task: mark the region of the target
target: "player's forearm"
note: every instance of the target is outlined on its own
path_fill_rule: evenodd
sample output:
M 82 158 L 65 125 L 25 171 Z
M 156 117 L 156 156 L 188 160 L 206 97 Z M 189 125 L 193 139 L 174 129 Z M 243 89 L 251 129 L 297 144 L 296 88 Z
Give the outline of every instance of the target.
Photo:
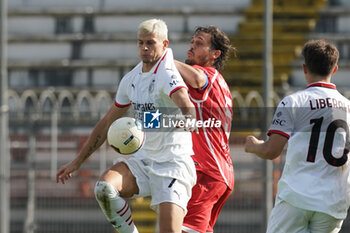
M 246 152 L 255 154 L 259 157 L 263 159 L 274 159 L 274 156 L 271 151 L 271 144 L 267 141 L 260 140 L 256 138 L 253 136 L 248 136 L 246 139 L 245 150 Z
M 98 123 L 90 135 L 87 141 L 82 148 L 79 153 L 76 159 L 75 158 L 75 162 L 79 164 L 79 166 L 87 159 L 105 142 L 108 129 L 107 123 L 102 120 L 98 122 Z
M 196 114 L 195 107 L 191 101 L 187 98 L 183 97 L 179 99 L 177 99 L 176 103 L 180 109 L 183 116 L 194 119 L 196 119 Z
M 79 165 L 79 166 L 104 143 L 107 137 L 107 133 L 109 128 L 112 123 L 112 122 L 121 117 L 126 113 L 129 107 L 121 107 L 121 108 L 113 105 L 105 116 L 97 123 L 89 137 L 87 141 L 84 145 L 80 152 L 75 160 Z
M 186 117 L 193 118 L 191 119 L 196 119 L 196 114 L 195 107 L 190 101 L 186 107 L 182 107 L 181 110 L 182 114 Z
M 273 159 L 271 155 L 272 155 L 268 148 L 266 144 L 266 142 L 262 142 L 264 143 L 255 144 L 248 148 L 246 151 L 247 152 L 256 154 L 257 156 L 263 159 Z
M 195 109 L 195 108 L 192 102 L 190 101 L 187 90 L 186 88 L 180 88 L 173 93 L 172 93 L 171 97 L 172 101 L 176 104 L 177 107 L 179 107 L 183 115 L 190 115 L 194 117 L 196 116 Z

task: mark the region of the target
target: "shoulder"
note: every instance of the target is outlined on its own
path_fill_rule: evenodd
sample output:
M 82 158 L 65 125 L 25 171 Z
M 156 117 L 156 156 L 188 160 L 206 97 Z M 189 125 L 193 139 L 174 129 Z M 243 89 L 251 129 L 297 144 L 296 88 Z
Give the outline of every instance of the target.
M 344 102 L 349 103 L 350 103 L 350 99 L 349 99 L 346 97 L 341 93 L 337 90 L 336 89 L 336 93 L 335 91 L 336 95 L 340 96 L 340 98 L 342 98 Z
M 193 65 L 192 67 L 202 70 L 206 75 L 210 76 L 210 77 L 214 75 L 217 71 L 215 68 L 211 67 L 204 67 L 197 65 Z
M 302 90 L 294 91 L 296 92 L 290 94 L 283 98 L 286 98 L 290 100 L 290 101 L 299 102 L 303 100 L 309 99 L 312 94 L 312 90 L 308 89 L 300 89 Z
M 123 76 L 123 79 L 128 79 L 134 77 L 136 75 L 137 75 L 142 72 L 142 62 L 139 62 L 136 66 Z
M 159 70 L 157 72 L 157 82 L 164 83 L 166 86 L 169 82 L 170 88 L 171 88 L 180 84 L 184 86 L 183 82 L 184 82 L 182 77 L 174 65 L 174 67 L 171 67 L 161 66 Z
M 298 104 L 298 101 L 297 100 L 299 95 L 298 92 L 295 92 L 295 93 L 285 96 L 279 103 L 278 107 L 280 108 L 281 107 L 293 107 Z
M 178 71 L 172 67 L 170 67 L 172 68 L 168 67 L 164 69 L 164 73 L 170 77 L 174 76 L 172 75 L 177 75 L 178 73 Z
M 182 77 L 178 71 L 174 69 L 170 69 L 166 68 L 168 69 L 164 69 L 164 71 L 159 73 L 156 78 L 157 82 L 181 82 L 179 81 L 183 82 L 183 81 Z
M 127 83 L 132 81 L 134 78 L 140 74 L 142 70 L 141 67 L 142 69 L 142 64 L 140 63 L 137 65 L 131 70 L 122 77 L 121 82 Z

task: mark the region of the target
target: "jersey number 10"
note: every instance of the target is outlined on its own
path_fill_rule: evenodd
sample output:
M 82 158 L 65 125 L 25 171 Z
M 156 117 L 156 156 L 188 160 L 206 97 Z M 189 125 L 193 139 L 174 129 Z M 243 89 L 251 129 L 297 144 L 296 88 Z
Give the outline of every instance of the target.
M 349 141 L 349 128 L 347 124 L 344 120 L 337 119 L 331 122 L 328 126 L 326 132 L 325 139 L 323 147 L 323 155 L 328 164 L 338 167 L 344 165 L 348 158 L 348 153 L 350 148 Z M 323 120 L 323 117 L 316 119 L 311 119 L 309 124 L 313 124 L 312 131 L 310 139 L 307 157 L 307 162 L 315 162 L 316 155 L 319 139 L 322 124 Z M 344 129 L 346 133 L 345 138 L 345 145 L 342 157 L 336 159 L 332 154 L 332 149 L 336 131 L 339 128 Z

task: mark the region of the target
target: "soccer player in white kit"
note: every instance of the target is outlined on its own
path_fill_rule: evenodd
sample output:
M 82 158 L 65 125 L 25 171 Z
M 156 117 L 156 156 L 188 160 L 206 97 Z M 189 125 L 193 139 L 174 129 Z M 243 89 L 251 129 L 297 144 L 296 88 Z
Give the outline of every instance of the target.
M 343 221 L 346 217 L 349 205 L 349 164 L 348 157 L 349 147 L 350 101 L 338 92 L 335 85 L 331 83 L 331 78 L 338 68 L 337 64 L 339 53 L 334 45 L 324 40 L 311 40 L 305 44 L 302 52 L 305 62 L 303 69 L 308 86 L 304 89 L 286 97 L 279 103 L 268 133 L 269 137 L 267 141 L 259 140 L 253 136 L 247 136 L 245 147 L 246 152 L 254 153 L 264 159 L 273 159 L 279 156 L 288 140 L 286 159 L 282 175 L 279 181 L 275 205 L 270 216 L 267 232 L 272 233 L 315 232 L 320 233 L 339 232 Z
M 130 209 L 124 198 L 130 198 L 142 196 L 152 196 L 151 207 L 159 213 L 159 233 L 181 232 L 182 221 L 186 213 L 187 203 L 191 196 L 191 190 L 196 180 L 196 174 L 193 161 L 190 157 L 193 153 L 192 147 L 191 132 L 173 128 L 157 132 L 147 131 L 144 146 L 129 159 L 120 158 L 118 162 L 105 172 L 95 186 L 95 196 L 107 219 L 119 233 L 134 233 L 138 231 L 133 222 Z M 189 98 L 186 86 L 175 66 L 171 49 L 168 49 L 167 26 L 162 20 L 152 19 L 141 23 L 138 30 L 138 50 L 141 61 L 136 67 L 123 77 L 119 85 L 114 104 L 108 112 L 97 124 L 93 130 L 87 142 L 74 160 L 60 168 L 56 176 L 56 181 L 64 183 L 68 179 L 72 177 L 72 172 L 78 170 L 83 162 L 105 141 L 109 126 L 117 119 L 123 116 L 130 106 L 134 109 L 135 117 L 141 120 L 144 112 L 154 111 L 159 114 L 158 109 L 166 110 L 174 114 L 181 114 L 195 118 L 196 114 L 194 107 Z M 155 119 L 160 115 L 154 115 Z

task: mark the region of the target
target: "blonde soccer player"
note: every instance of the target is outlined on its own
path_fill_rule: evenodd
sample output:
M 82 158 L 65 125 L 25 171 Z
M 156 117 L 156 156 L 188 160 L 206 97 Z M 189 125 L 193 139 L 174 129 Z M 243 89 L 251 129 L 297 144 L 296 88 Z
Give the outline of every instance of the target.
M 143 196 L 152 196 L 151 207 L 159 213 L 159 233 L 180 232 L 186 210 L 187 203 L 191 196 L 191 189 L 195 182 L 196 176 L 194 165 L 190 155 L 193 154 L 192 147 L 191 132 L 174 127 L 162 130 L 147 131 L 144 146 L 129 159 L 120 158 L 118 162 L 103 173 L 95 187 L 95 195 L 98 202 L 107 219 L 119 233 L 134 233 L 139 232 L 133 222 L 130 209 L 125 199 Z M 181 114 L 195 118 L 194 106 L 189 99 L 186 86 L 175 66 L 173 59 L 172 50 L 168 48 L 167 26 L 163 20 L 151 19 L 141 23 L 138 30 L 138 40 L 137 44 L 139 56 L 141 61 L 138 65 L 123 77 L 119 85 L 114 104 L 109 111 L 97 124 L 93 130 L 87 142 L 74 160 L 60 168 L 56 176 L 57 182 L 65 183 L 90 155 L 105 141 L 108 129 L 112 122 L 124 115 L 130 107 L 134 110 L 135 118 L 142 121 L 145 114 L 153 114 L 152 121 L 158 121 L 163 110 L 170 114 L 176 115 Z

